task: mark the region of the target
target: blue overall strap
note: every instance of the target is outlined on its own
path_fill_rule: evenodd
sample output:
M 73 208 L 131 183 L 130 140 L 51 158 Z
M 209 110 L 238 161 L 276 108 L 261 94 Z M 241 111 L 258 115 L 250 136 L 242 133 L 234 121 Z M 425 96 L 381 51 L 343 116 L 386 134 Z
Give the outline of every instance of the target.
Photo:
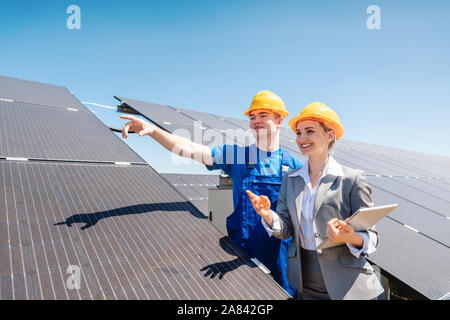
M 250 147 L 246 145 L 245 150 L 245 161 L 247 172 L 246 176 L 248 176 L 250 173 L 254 168 L 257 161 L 258 160 L 254 158 L 258 156 L 254 154 L 250 154 Z M 291 170 L 290 165 L 290 157 L 291 157 L 290 153 L 282 148 L 281 149 L 281 155 L 282 157 L 280 175 L 281 176 L 286 172 L 290 170 Z
M 246 176 L 242 178 L 244 178 L 247 177 L 254 168 L 257 162 L 257 155 L 253 154 L 254 153 L 250 154 L 250 146 L 246 146 L 245 149 L 245 161 L 247 172 L 246 171 Z
M 284 175 L 284 173 L 290 170 L 291 170 L 289 161 L 291 156 L 290 153 L 282 148 L 281 151 L 282 155 L 282 159 L 281 170 L 280 175 Z

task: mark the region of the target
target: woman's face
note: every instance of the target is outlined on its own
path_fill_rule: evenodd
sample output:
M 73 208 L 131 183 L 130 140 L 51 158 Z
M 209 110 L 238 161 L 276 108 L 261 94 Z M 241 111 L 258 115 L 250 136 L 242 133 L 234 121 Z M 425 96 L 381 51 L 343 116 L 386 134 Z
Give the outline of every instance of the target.
M 298 123 L 297 125 L 296 136 L 297 134 L 296 142 L 302 154 L 307 155 L 318 154 L 323 153 L 327 153 L 329 144 L 334 138 L 334 134 L 332 131 L 326 132 L 319 122 L 311 120 L 306 120 Z

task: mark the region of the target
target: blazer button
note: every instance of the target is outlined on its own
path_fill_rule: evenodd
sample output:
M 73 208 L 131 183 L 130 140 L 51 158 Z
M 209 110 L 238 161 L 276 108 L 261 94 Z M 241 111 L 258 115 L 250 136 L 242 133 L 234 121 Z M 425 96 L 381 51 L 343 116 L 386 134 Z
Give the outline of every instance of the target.
M 315 235 L 314 233 L 315 238 L 319 238 L 320 234 L 316 232 Z

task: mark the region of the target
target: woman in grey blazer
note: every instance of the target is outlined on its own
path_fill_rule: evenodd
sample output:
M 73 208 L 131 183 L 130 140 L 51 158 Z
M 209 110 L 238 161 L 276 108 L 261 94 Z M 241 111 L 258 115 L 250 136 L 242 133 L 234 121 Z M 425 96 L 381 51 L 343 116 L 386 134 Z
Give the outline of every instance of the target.
M 374 270 L 364 257 L 375 251 L 378 240 L 377 233 L 373 227 L 367 232 L 355 232 L 351 226 L 343 221 L 361 208 L 372 206 L 371 190 L 366 181 L 363 171 L 341 166 L 328 152 L 336 140 L 342 137 L 344 131 L 336 112 L 318 101 L 307 106 L 300 114 L 289 121 L 289 125 L 297 134 L 296 141 L 302 154 L 307 155 L 308 159 L 303 168 L 292 170 L 285 175 L 280 191 L 276 212 L 270 210 L 270 200 L 264 196 L 258 196 L 248 191 L 249 196 L 256 211 L 262 217 L 262 221 L 269 235 L 282 239 L 294 237 L 287 254 L 287 271 L 288 281 L 297 288 L 302 299 L 374 299 L 384 291 L 375 274 Z M 333 242 L 340 242 L 346 244 L 325 249 L 316 249 L 326 238 Z

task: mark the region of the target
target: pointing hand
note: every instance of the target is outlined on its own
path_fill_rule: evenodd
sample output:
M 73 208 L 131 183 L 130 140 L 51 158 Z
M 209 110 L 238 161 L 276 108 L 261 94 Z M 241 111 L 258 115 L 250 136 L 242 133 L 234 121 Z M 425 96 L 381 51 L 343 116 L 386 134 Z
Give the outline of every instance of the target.
M 123 115 L 119 118 L 129 120 L 131 121 L 127 123 L 123 126 L 122 131 L 122 136 L 125 140 L 128 136 L 129 129 L 133 132 L 137 132 L 140 136 L 148 135 L 153 133 L 155 126 L 145 121 L 132 116 L 124 115 Z

